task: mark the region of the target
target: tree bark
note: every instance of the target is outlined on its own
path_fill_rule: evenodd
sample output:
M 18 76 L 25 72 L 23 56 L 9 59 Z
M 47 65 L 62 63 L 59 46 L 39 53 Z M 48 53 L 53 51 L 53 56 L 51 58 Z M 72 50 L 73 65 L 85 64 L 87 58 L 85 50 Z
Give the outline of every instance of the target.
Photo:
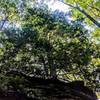
M 49 53 L 48 56 L 48 62 L 50 70 L 50 77 L 54 79 L 56 79 L 57 78 L 55 65 L 52 57 L 50 57 Z

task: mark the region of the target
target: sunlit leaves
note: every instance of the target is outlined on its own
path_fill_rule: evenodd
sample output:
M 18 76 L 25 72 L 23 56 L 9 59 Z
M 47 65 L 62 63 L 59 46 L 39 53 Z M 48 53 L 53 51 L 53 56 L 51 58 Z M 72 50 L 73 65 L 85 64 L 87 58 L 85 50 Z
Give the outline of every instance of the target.
M 94 41 L 98 43 L 100 43 L 100 28 L 96 28 L 94 32 L 92 33 Z
M 79 16 L 80 13 L 75 10 L 73 10 L 73 15 L 79 15 L 77 16 L 75 16 L 77 20 L 71 22 L 71 24 L 67 23 L 66 19 L 61 20 L 58 16 L 58 18 L 54 17 L 52 12 L 50 10 L 38 8 L 30 8 L 25 8 L 24 16 L 19 16 L 19 19 L 20 27 L 16 28 L 17 27 L 9 27 L 8 29 L 4 30 L 3 35 L 4 33 L 5 37 L 2 35 L 2 40 L 0 40 L 0 41 L 4 46 L 4 52 L 1 48 L 0 51 L 2 56 L 0 60 L 1 60 L 2 66 L 4 66 L 8 70 L 12 68 L 14 68 L 22 71 L 28 74 L 33 72 L 35 68 L 41 69 L 46 73 L 48 73 L 48 76 L 45 75 L 46 78 L 53 76 L 49 74 L 52 73 L 51 68 L 54 67 L 53 72 L 55 69 L 55 71 L 59 78 L 59 76 L 56 71 L 56 70 L 60 70 L 65 72 L 65 78 L 69 77 L 73 81 L 78 75 L 78 79 L 82 79 L 90 81 L 88 80 L 92 77 L 89 76 L 90 72 L 89 68 L 92 68 L 92 62 L 90 61 L 94 61 L 93 62 L 95 66 L 95 61 L 92 60 L 96 58 L 99 53 L 97 49 L 97 45 L 94 43 L 93 45 L 92 43 L 89 36 L 90 36 L 88 32 L 84 27 L 82 24 L 84 20 L 83 15 Z M 10 9 L 9 21 L 13 21 L 12 19 L 17 17 L 15 8 L 14 10 L 15 12 L 14 14 L 13 9 Z M 77 4 L 79 2 L 82 7 L 86 7 L 80 3 L 82 2 L 77 0 L 76 0 Z M 45 65 L 48 70 L 45 72 Z M 94 33 L 94 36 L 98 37 L 96 33 Z M 72 4 L 72 1 L 68 1 L 71 2 Z M 89 3 L 90 1 L 86 2 Z M 74 1 L 73 4 L 75 4 Z M 16 20 L 15 23 L 16 25 Z M 11 26 L 13 25 L 12 23 Z M 68 74 L 71 73 L 70 75 Z
M 96 20 L 97 22 L 100 17 L 100 1 L 96 0 L 65 0 L 66 3 L 72 5 L 73 6 L 72 9 L 74 14 L 72 16 L 77 18 L 77 16 L 80 16 L 84 18 L 84 14 L 81 12 L 76 8 L 74 7 L 80 7 L 78 8 L 82 9 L 88 14 L 95 20 Z M 87 23 L 92 24 L 94 23 L 90 23 L 93 22 L 93 21 L 88 19 L 91 19 L 87 17 L 86 18 L 86 23 L 89 22 Z M 90 21 L 91 21 L 92 22 L 90 22 Z M 99 22 L 98 21 L 98 23 L 99 23 Z

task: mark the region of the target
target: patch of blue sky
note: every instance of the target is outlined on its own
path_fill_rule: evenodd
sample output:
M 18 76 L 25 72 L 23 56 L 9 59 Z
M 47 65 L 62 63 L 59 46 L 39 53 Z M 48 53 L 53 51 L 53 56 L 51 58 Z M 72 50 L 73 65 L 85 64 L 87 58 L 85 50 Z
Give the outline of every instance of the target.
M 45 4 L 48 5 L 48 9 L 49 7 L 52 11 L 56 11 L 59 10 L 57 11 L 62 12 L 65 14 L 67 22 L 69 22 L 73 21 L 73 18 L 71 16 L 71 8 L 67 5 L 64 3 L 63 4 L 63 0 L 37 0 L 37 2 L 41 5 Z M 91 32 L 95 29 L 94 28 L 83 23 L 81 24 L 90 32 Z M 60 13 L 58 14 L 61 15 Z M 57 13 L 56 12 L 56 14 L 57 14 Z

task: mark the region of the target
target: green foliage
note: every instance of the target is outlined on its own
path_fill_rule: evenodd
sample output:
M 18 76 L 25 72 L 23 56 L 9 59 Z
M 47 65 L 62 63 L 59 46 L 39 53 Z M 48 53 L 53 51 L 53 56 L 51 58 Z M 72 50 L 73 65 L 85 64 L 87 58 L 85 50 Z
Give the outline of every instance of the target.
M 56 78 L 54 77 L 69 79 L 70 81 L 75 80 L 83 80 L 87 83 L 85 84 L 94 85 L 93 83 L 95 79 L 93 75 L 93 72 L 96 67 L 97 69 L 97 64 L 92 61 L 95 59 L 97 59 L 96 55 L 99 55 L 100 48 L 94 43 L 91 40 L 88 34 L 89 34 L 88 31 L 78 22 L 83 21 L 79 18 L 78 20 L 74 21 L 70 24 L 68 24 L 66 20 L 55 19 L 55 18 L 50 10 L 38 8 L 32 7 L 34 8 L 26 7 L 24 14 L 24 16 L 18 16 L 20 17 L 18 21 L 20 23 L 20 27 L 18 28 L 14 27 L 10 27 L 0 32 L 0 43 L 2 44 L 2 48 L 0 48 L 0 69 L 3 75 L 4 79 L 7 77 L 8 81 L 6 81 L 6 84 L 12 84 L 16 86 L 14 87 L 26 89 L 22 86 L 23 80 L 22 78 L 22 82 L 20 77 L 10 77 L 5 75 L 6 72 L 12 69 L 17 69 L 15 70 L 21 71 L 28 75 L 32 75 L 41 77 L 46 78 Z M 16 14 L 14 14 L 14 17 L 16 17 Z M 12 23 L 11 26 L 13 26 Z
M 97 20 L 99 24 L 99 20 L 98 20 L 100 17 L 100 1 L 98 0 L 63 0 L 68 4 L 69 4 L 73 6 L 72 11 L 73 13 L 72 14 L 74 18 L 76 18 L 80 16 L 83 16 L 81 17 L 85 18 L 85 23 L 92 24 L 94 24 L 92 22 L 94 21 L 90 20 L 90 18 L 86 16 L 84 16 L 84 14 L 77 9 L 75 8 L 78 7 L 81 9 L 82 9 L 95 20 Z

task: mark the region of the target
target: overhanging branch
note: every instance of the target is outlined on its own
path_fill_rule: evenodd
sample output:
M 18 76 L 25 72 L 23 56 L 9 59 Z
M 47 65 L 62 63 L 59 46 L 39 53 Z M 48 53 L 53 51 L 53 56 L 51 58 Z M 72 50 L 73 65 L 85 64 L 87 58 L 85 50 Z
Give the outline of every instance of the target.
M 76 9 L 83 14 L 89 19 L 98 27 L 100 27 L 100 23 L 92 17 L 84 10 L 80 8 L 67 3 L 62 2 L 64 3 L 64 4 L 72 8 L 75 8 Z

